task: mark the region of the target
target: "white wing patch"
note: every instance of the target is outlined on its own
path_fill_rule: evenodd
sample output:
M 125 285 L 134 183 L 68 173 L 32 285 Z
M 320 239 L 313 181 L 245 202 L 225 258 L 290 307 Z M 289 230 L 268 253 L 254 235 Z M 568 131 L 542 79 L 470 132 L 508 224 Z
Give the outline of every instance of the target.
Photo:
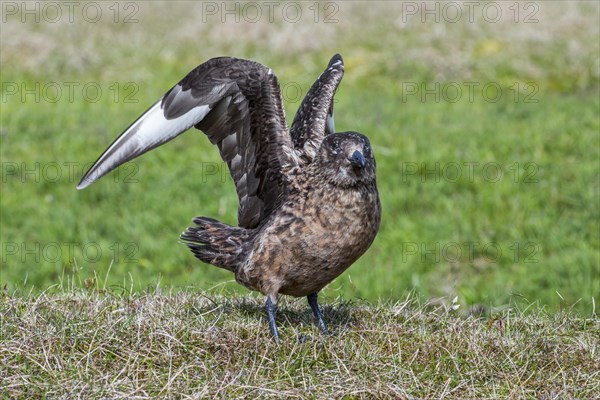
M 334 118 L 333 111 L 332 113 L 327 115 L 326 122 L 326 131 L 329 133 L 333 133 L 337 132 L 335 130 Z
M 174 138 L 199 122 L 210 112 L 211 108 L 207 105 L 195 107 L 180 117 L 170 120 L 165 118 L 164 113 L 161 107 L 162 97 L 145 113 L 132 124 L 102 155 L 79 183 L 76 189 L 82 189 L 88 186 L 121 164 Z
M 208 105 L 196 107 L 179 117 L 171 120 L 166 119 L 160 105 L 162 98 L 154 105 L 125 132 L 122 136 L 124 141 L 133 141 L 138 148 L 135 150 L 142 149 L 171 140 L 203 119 L 210 110 Z M 117 146 L 122 143 L 120 139 L 113 146 Z M 128 135 L 129 131 L 133 134 Z

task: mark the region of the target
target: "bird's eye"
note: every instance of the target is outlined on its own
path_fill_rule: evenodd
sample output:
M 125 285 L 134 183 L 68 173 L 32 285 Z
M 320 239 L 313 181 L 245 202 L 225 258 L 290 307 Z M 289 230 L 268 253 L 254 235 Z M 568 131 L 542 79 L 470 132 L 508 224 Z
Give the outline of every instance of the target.
M 340 154 L 341 150 L 342 149 L 338 146 L 336 146 L 332 148 L 332 151 L 331 149 L 333 155 L 337 155 Z

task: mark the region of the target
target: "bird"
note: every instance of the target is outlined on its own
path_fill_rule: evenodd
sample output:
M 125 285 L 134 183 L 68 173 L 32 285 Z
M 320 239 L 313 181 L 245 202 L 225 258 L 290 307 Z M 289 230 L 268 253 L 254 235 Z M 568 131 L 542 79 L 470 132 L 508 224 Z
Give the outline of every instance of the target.
M 280 338 L 276 322 L 279 295 L 306 297 L 319 329 L 325 334 L 329 333 L 318 300 L 318 293 L 356 261 L 370 247 L 378 232 L 381 219 L 381 206 L 376 181 L 376 163 L 369 139 L 358 131 L 335 132 L 333 113 L 334 95 L 345 71 L 342 56 L 336 53 L 306 94 L 288 129 L 279 82 L 272 69 L 254 61 L 230 57 L 217 57 L 200 64 L 169 90 L 121 134 L 101 155 L 80 180 L 77 189 L 83 189 L 119 166 L 171 140 L 193 127 L 203 132 L 218 149 L 232 176 L 238 197 L 238 226 L 232 226 L 208 217 L 196 217 L 179 238 L 200 261 L 233 272 L 237 282 L 266 296 L 265 309 L 272 338 L 279 343 Z

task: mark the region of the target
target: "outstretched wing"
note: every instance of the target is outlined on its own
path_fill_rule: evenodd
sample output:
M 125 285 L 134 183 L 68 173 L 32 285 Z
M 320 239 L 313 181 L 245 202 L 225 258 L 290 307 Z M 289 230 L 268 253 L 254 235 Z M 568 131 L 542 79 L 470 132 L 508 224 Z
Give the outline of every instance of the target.
M 335 132 L 333 116 L 333 100 L 335 92 L 343 76 L 344 70 L 343 61 L 341 55 L 335 54 L 331 59 L 328 66 L 311 87 L 301 104 L 296 114 L 290 129 L 290 133 L 294 146 L 298 153 L 302 163 L 310 163 L 315 156 L 325 135 Z
M 227 164 L 235 184 L 239 199 L 238 218 L 239 226 L 247 228 L 256 227 L 274 206 L 282 192 L 282 181 L 286 169 L 299 163 L 288 131 L 277 78 L 270 69 L 256 62 L 226 57 L 212 59 L 194 69 L 141 116 L 114 141 L 82 178 L 77 188 L 82 190 L 110 171 L 152 149 L 171 140 L 193 126 L 205 132 L 212 143 L 217 145 L 223 159 Z

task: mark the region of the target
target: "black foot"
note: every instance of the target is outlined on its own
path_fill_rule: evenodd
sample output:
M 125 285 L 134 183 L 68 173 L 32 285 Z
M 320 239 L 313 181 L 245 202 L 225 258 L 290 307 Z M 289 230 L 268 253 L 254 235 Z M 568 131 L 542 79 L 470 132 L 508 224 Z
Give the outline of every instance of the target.
M 277 304 L 272 301 L 270 296 L 267 296 L 266 304 L 265 307 L 268 318 L 269 326 L 271 333 L 272 337 L 276 343 L 280 342 L 278 331 L 277 329 L 275 317 L 277 309 Z
M 323 333 L 328 334 L 328 331 L 325 323 L 323 319 L 323 316 L 319 307 L 317 299 L 317 292 L 307 296 L 307 299 L 310 306 L 317 320 L 317 323 L 319 328 Z

